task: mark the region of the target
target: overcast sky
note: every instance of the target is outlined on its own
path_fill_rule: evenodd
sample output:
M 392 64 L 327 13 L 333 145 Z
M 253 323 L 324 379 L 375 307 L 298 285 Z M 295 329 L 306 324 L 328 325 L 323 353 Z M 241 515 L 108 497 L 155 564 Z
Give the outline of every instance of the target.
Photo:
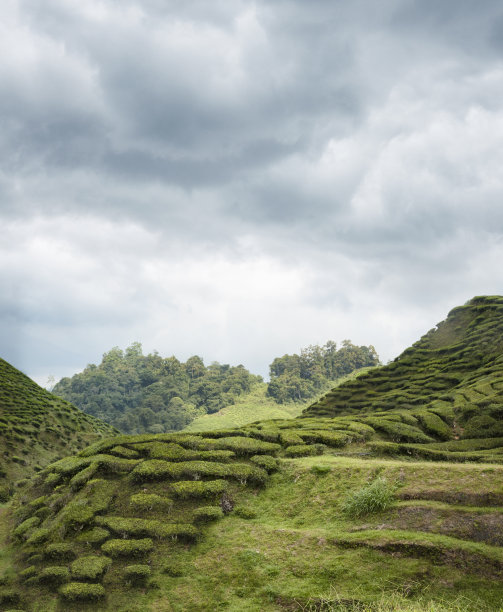
M 477 295 L 503 292 L 503 3 L 489 0 L 271 0 L 2 0 L 0 31 L 0 355 L 44 385 L 49 374 L 61 379 L 99 361 L 106 350 L 140 340 L 144 349 L 183 359 L 197 353 L 207 362 L 239 363 L 265 376 L 273 358 L 328 339 L 373 345 L 385 363 L 445 317 L 449 309 Z

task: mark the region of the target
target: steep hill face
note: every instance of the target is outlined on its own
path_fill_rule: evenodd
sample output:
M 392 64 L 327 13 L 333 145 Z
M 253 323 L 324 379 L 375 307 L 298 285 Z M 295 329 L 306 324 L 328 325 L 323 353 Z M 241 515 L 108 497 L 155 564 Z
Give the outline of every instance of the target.
M 333 390 L 307 409 L 303 415 L 330 417 L 353 414 L 363 415 L 374 411 L 405 410 L 427 408 L 438 413 L 452 413 L 458 426 L 456 434 L 461 437 L 472 429 L 484 430 L 486 435 L 503 436 L 503 428 L 500 420 L 503 416 L 503 296 L 485 296 L 474 298 L 464 305 L 453 309 L 447 318 L 405 351 L 389 365 L 371 371 Z
M 4 360 L 0 359 L 0 489 L 3 499 L 7 496 L 12 482 L 17 479 L 26 478 L 42 467 L 58 458 L 77 452 L 99 438 L 117 433 L 113 427 L 83 413 L 72 405 L 51 394 Z

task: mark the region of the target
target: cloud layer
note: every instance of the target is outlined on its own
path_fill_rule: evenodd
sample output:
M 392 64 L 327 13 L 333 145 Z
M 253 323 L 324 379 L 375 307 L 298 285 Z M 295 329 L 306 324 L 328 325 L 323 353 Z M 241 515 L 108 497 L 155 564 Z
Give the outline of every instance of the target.
M 146 349 L 185 358 L 197 352 L 208 361 L 239 362 L 264 375 L 272 358 L 330 338 L 374 345 L 387 361 L 446 315 L 448 309 L 480 293 L 502 293 L 503 166 L 503 8 L 496 2 L 385 0 L 378 5 L 370 1 L 233 1 L 83 0 L 77 4 L 56 0 L 6 0 L 0 32 L 0 332 L 2 356 L 41 382 L 51 373 L 58 378 L 99 360 L 104 350 L 140 339 Z

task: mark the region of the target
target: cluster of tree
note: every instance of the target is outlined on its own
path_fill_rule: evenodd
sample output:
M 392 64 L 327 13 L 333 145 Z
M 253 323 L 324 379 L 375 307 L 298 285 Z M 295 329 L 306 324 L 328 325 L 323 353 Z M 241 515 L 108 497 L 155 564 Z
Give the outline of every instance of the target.
M 53 393 L 71 402 L 82 410 L 111 424 L 124 433 L 160 433 L 182 429 L 198 415 L 215 412 L 226 406 L 234 403 L 236 397 L 249 391 L 254 384 L 262 381 L 262 377 L 253 375 L 241 365 L 235 366 L 223 365 L 215 362 L 207 367 L 199 356 L 190 357 L 184 364 L 175 357 L 163 358 L 156 352 L 143 356 L 141 343 L 135 342 L 124 351 L 116 347 L 103 355 L 100 365 L 89 364 L 83 372 L 62 380 L 53 387 Z
M 275 359 L 270 366 L 270 382 L 268 386 L 268 394 L 279 403 L 291 401 L 303 401 L 314 396 L 322 390 L 330 386 L 330 382 L 348 374 L 356 369 L 379 364 L 379 358 L 373 346 L 355 346 L 348 340 L 343 340 L 341 348 L 337 349 L 336 342 L 328 341 L 324 346 L 312 345 L 302 350 L 300 354 L 286 355 Z

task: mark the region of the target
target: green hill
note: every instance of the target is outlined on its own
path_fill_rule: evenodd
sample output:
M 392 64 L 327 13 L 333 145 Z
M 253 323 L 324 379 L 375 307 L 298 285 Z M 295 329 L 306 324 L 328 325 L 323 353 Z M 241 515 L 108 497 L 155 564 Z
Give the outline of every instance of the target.
M 502 371 L 500 329 L 503 298 L 477 298 L 450 313 L 448 319 L 400 356 L 392 365 L 370 371 L 336 389 L 297 418 L 266 420 L 236 428 L 202 432 L 125 435 L 99 441 L 82 451 L 45 467 L 18 491 L 9 508 L 0 510 L 12 536 L 0 552 L 0 608 L 39 612 L 83 610 L 124 612 L 203 611 L 222 609 L 234 612 L 333 611 L 488 612 L 500 609 L 503 598 L 503 448 L 498 373 Z
M 183 429 L 184 432 L 200 432 L 238 427 L 261 420 L 276 419 L 285 419 L 297 417 L 310 405 L 312 400 L 296 401 L 290 401 L 279 404 L 268 393 L 268 383 L 256 383 L 249 392 L 237 398 L 234 403 L 212 414 L 205 414 L 198 417 Z M 369 367 L 362 367 L 342 377 L 336 381 L 331 381 L 320 390 L 320 394 L 327 391 L 332 387 L 342 384 L 368 371 Z
M 115 434 L 116 430 L 105 423 L 83 413 L 67 402 L 49 393 L 4 360 L 0 359 L 0 490 L 3 500 L 7 497 L 13 481 L 27 477 L 56 459 L 79 451 L 97 439 Z

